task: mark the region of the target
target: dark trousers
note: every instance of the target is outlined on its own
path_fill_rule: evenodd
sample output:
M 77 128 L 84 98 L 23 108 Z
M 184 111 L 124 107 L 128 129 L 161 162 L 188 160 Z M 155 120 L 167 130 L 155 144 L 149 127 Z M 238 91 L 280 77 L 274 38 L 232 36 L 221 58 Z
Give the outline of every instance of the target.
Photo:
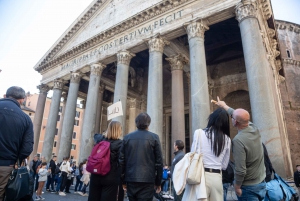
M 51 186 L 51 190 L 54 190 L 54 184 L 55 174 L 50 174 L 47 178 L 46 188 L 47 190 L 50 189 L 50 185 Z
M 127 193 L 129 200 L 130 201 L 152 201 L 155 192 L 154 189 L 154 184 L 152 183 L 131 182 L 130 182 L 128 183 L 127 184 Z
M 89 182 L 88 184 L 84 184 L 84 185 L 81 190 L 81 191 L 84 195 L 86 193 L 86 189 L 89 185 Z
M 117 200 L 118 188 L 119 185 L 117 184 L 112 184 L 104 185 L 100 179 L 101 177 L 97 175 L 93 175 L 93 174 L 91 175 L 89 191 L 89 196 L 88 201 L 115 201 Z M 120 199 L 118 200 L 120 201 Z M 123 201 L 122 199 L 121 201 Z
M 77 192 L 77 188 L 80 192 L 83 184 L 83 183 L 84 182 L 80 181 L 81 177 L 79 174 L 77 177 L 76 175 L 76 183 L 75 188 L 75 192 Z
M 70 187 L 72 183 L 72 179 L 67 179 L 66 183 L 65 192 L 69 193 L 70 191 L 69 192 L 70 188 Z
M 123 201 L 124 199 L 124 192 L 122 184 L 120 184 L 118 188 L 118 201 Z
M 66 186 L 68 178 L 67 177 L 67 173 L 66 172 L 62 172 L 61 175 L 62 181 L 61 182 L 60 191 L 63 192 Z
M 39 182 L 38 181 L 39 177 L 37 173 L 35 176 L 36 181 L 35 182 L 35 190 L 36 192 L 39 186 Z

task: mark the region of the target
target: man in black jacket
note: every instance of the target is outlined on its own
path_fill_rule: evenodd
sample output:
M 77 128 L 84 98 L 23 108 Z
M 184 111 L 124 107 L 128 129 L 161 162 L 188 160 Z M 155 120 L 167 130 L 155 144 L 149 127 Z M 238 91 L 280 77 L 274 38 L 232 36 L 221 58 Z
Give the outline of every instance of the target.
M 294 180 L 295 184 L 298 189 L 299 193 L 300 191 L 300 165 L 296 165 L 296 169 L 297 169 L 294 173 Z
M 54 187 L 55 172 L 56 168 L 56 161 L 57 157 L 56 156 L 52 156 L 54 157 L 50 160 L 49 167 L 50 170 L 51 168 L 51 173 L 49 176 L 48 174 L 46 186 L 46 191 L 51 192 L 55 192 Z M 50 187 L 51 185 L 51 189 L 50 191 Z
M 159 193 L 161 189 L 161 182 L 163 166 L 162 159 L 161 147 L 160 142 L 158 135 L 148 131 L 151 120 L 150 116 L 146 113 L 141 113 L 136 117 L 135 121 L 137 130 L 129 134 L 124 137 L 119 160 L 122 172 L 121 178 L 124 185 L 123 184 L 124 191 L 127 187 L 127 194 L 130 201 L 152 201 L 154 194 L 154 187 L 157 193 Z
M 30 155 L 33 149 L 33 127 L 32 122 L 28 115 L 21 110 L 20 105 L 24 102 L 26 97 L 25 92 L 22 88 L 14 86 L 8 89 L 6 93 L 5 98 L 0 99 L 0 160 L 0 201 L 2 201 L 5 190 L 5 187 L 8 181 L 9 177 L 14 165 L 17 161 L 17 160 L 21 161 Z
M 173 172 L 175 168 L 175 166 L 184 156 L 185 155 L 183 151 L 184 147 L 184 142 L 180 140 L 176 140 L 174 143 L 174 152 L 175 156 L 172 162 L 171 174 L 173 177 Z M 173 195 L 174 193 L 174 201 L 181 201 L 184 193 L 184 191 L 179 195 L 177 195 L 174 191 Z M 174 190 L 174 185 L 173 188 Z

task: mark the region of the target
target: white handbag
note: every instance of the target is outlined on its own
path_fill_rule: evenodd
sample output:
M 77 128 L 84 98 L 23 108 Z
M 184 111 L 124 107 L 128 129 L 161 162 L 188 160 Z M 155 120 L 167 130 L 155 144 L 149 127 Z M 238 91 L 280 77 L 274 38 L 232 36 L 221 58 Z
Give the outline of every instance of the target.
M 195 148 L 195 152 L 194 152 L 190 154 L 191 158 L 191 162 L 188 171 L 186 181 L 186 183 L 191 185 L 200 184 L 201 182 L 201 174 L 203 170 L 203 164 L 202 157 L 202 153 L 198 154 Z M 197 144 L 199 144 L 201 147 L 201 141 L 200 130 L 197 130 Z M 195 146 L 197 147 L 197 145 Z

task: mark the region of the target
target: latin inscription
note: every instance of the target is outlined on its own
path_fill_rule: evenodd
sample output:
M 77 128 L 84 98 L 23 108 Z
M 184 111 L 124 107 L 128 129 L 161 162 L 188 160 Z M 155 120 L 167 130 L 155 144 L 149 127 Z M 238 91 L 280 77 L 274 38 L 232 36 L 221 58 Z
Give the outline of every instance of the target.
M 131 32 L 130 33 L 103 45 L 71 61 L 61 67 L 61 70 L 64 70 L 74 66 L 78 64 L 104 52 L 110 49 L 124 44 L 129 42 L 135 38 L 141 35 L 146 34 L 150 32 L 171 22 L 182 17 L 182 13 L 183 9 L 172 14 L 168 15 L 145 26 L 135 30 Z

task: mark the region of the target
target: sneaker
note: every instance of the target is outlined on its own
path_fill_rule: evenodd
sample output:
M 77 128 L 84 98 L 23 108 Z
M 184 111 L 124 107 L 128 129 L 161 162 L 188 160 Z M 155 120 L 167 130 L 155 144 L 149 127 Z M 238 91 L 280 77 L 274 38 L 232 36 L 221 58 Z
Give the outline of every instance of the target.
M 61 196 L 65 196 L 67 195 L 63 192 L 59 192 L 59 195 Z
M 36 201 L 40 200 L 40 198 L 38 197 L 35 198 Z
M 44 200 L 46 199 L 41 196 L 39 196 L 40 200 Z
M 83 196 L 83 193 L 82 192 L 78 192 L 79 195 Z
M 174 197 L 170 195 L 169 196 L 170 199 L 174 199 Z
M 81 196 L 88 196 L 88 194 L 86 193 Z
M 43 190 L 42 193 L 43 194 L 44 194 Z
M 50 192 L 50 189 L 46 189 L 47 192 Z

